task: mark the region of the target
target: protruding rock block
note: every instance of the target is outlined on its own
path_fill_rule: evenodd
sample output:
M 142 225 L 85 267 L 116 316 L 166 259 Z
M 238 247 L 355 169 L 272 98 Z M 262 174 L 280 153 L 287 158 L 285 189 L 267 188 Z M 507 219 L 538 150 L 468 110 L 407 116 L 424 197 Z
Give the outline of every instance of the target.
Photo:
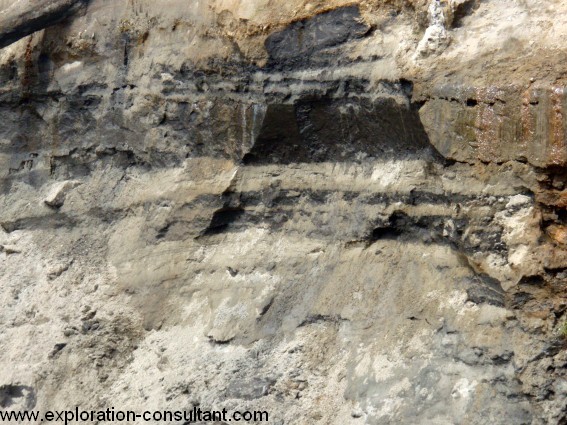
M 0 49 L 5 47 L 13 43 L 26 36 L 55 24 L 66 18 L 76 11 L 77 7 L 87 2 L 87 0 L 25 0 L 14 2 L 15 3 L 0 13 Z
M 45 204 L 52 208 L 58 209 L 64 204 L 67 194 L 73 189 L 82 183 L 78 181 L 64 181 L 53 186 L 44 201 Z
M 518 87 L 503 87 L 442 89 L 421 108 L 420 115 L 431 142 L 442 155 L 449 159 L 465 162 L 474 162 L 479 161 L 501 163 L 512 160 L 527 162 L 538 167 L 563 166 L 567 164 L 567 100 L 564 87 L 536 88 L 525 89 Z

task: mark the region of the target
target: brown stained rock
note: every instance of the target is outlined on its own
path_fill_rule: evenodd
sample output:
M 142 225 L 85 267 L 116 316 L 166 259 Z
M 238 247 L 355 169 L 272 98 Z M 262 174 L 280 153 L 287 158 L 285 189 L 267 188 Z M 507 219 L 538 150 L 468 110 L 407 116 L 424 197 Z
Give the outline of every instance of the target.
M 548 12 L 537 2 L 447 0 L 454 16 L 444 15 L 451 42 L 441 54 L 412 59 L 429 23 L 427 11 L 433 0 L 209 0 L 205 1 L 91 0 L 87 14 L 4 50 L 0 56 L 0 237 L 0 330 L 2 334 L 0 400 L 14 408 L 26 409 L 26 387 L 38 389 L 36 411 L 68 405 L 97 409 L 112 406 L 143 411 L 150 404 L 173 410 L 186 405 L 233 407 L 244 399 L 247 408 L 270 411 L 270 423 L 352 423 L 355 416 L 367 423 L 404 423 L 535 424 L 560 423 L 565 414 L 565 355 L 560 354 L 554 331 L 564 317 L 567 246 L 552 241 L 565 226 L 564 95 L 560 88 L 567 84 L 563 39 L 567 38 L 567 3 L 557 1 Z M 431 141 L 444 155 L 467 163 L 451 163 L 430 155 L 421 117 Z M 272 62 L 262 66 L 268 36 Z M 75 180 L 84 184 L 73 192 L 68 185 Z M 22 253 L 7 256 L 10 245 Z M 69 344 L 47 359 L 50 350 Z
M 565 117 L 566 99 L 564 87 L 539 88 L 524 90 L 520 87 L 487 87 L 462 89 L 454 88 L 445 89 L 426 103 L 419 112 L 431 142 L 442 155 L 449 159 L 472 163 L 477 161 L 502 163 L 513 160 L 524 161 L 539 167 L 562 166 L 567 164 L 567 144 L 566 140 L 567 124 Z
M 546 230 L 547 234 L 556 242 L 560 244 L 567 245 L 567 226 L 555 225 L 550 225 Z
M 545 205 L 560 208 L 567 208 L 567 191 L 547 190 L 549 191 L 544 191 L 538 194 L 537 201 Z

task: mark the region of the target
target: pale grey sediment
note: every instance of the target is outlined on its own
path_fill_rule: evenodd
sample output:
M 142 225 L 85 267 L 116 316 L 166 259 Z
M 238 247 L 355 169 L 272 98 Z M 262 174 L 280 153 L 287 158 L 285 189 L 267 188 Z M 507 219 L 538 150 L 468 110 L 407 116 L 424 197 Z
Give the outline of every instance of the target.
M 560 331 L 565 321 L 567 265 L 566 197 L 563 48 L 554 42 L 567 32 L 560 13 L 527 2 L 450 1 L 428 12 L 429 2 L 399 1 L 387 5 L 335 0 L 305 3 L 297 0 L 170 2 L 91 0 L 87 7 L 56 24 L 21 27 L 36 33 L 0 50 L 0 361 L 9 366 L 0 370 L 0 405 L 6 409 L 88 409 L 177 410 L 207 409 L 266 410 L 275 424 L 562 424 L 566 421 L 565 340 Z M 540 29 L 544 22 L 554 35 L 548 38 Z

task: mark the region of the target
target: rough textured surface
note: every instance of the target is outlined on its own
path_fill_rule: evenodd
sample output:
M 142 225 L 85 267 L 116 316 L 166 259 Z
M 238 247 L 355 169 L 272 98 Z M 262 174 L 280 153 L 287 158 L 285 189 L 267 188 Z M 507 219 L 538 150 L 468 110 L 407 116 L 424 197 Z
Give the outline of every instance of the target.
M 0 407 L 4 409 L 166 409 L 214 408 L 267 410 L 274 424 L 567 424 L 566 337 L 560 333 L 567 318 L 567 198 L 564 40 L 567 35 L 567 5 L 560 1 L 505 0 L 401 1 L 213 0 L 203 1 L 91 0 L 84 11 L 0 49 L 0 360 Z M 3 0 L 0 18 L 12 3 Z
M 86 0 L 44 0 L 40 2 L 35 2 L 29 0 L 6 2 L 0 16 L 0 48 L 5 47 L 37 31 L 58 23 L 62 21 L 76 11 L 80 6 L 85 4 Z

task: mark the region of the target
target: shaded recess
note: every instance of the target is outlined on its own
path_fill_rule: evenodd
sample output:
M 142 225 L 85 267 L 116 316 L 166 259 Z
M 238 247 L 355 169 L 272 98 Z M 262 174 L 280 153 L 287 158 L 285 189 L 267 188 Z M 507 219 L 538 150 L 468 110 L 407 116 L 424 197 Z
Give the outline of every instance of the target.
M 366 99 L 350 100 L 316 99 L 318 100 L 301 100 L 292 105 L 284 104 L 269 105 L 259 134 L 249 153 L 245 155 L 244 162 L 249 164 L 260 163 L 300 163 L 334 161 L 338 162 L 358 160 L 366 157 L 391 158 L 431 150 L 431 146 L 416 110 L 391 99 L 383 99 L 372 101 Z
M 456 28 L 462 26 L 463 22 L 462 22 L 464 18 L 472 14 L 480 5 L 480 0 L 463 0 L 465 1 L 455 2 L 455 8 L 453 12 L 452 26 Z
M 213 216 L 210 223 L 203 233 L 203 235 L 213 235 L 221 233 L 227 229 L 230 224 L 236 221 L 243 215 L 245 211 L 242 207 L 224 207 L 214 212 Z

